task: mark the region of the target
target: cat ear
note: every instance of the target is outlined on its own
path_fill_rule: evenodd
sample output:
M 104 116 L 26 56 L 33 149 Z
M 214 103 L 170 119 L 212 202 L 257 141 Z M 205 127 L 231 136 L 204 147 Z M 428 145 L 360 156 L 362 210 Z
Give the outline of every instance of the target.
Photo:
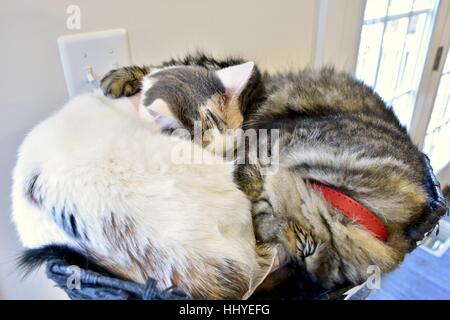
M 239 97 L 243 90 L 247 84 L 252 74 L 254 67 L 254 61 L 245 63 L 221 69 L 215 72 L 216 74 L 221 81 L 225 88 L 227 94 L 231 99 Z

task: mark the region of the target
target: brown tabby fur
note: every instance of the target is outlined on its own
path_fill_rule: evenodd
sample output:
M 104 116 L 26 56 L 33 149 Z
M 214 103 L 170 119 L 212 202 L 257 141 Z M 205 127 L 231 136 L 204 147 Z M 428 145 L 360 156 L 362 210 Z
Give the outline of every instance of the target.
M 248 84 L 239 99 L 244 129 L 277 129 L 280 133 L 280 162 L 277 174 L 265 175 L 262 166 L 249 164 L 237 165 L 235 173 L 236 181 L 252 202 L 255 232 L 259 242 L 265 244 L 282 244 L 289 263 L 302 270 L 308 278 L 326 288 L 330 288 L 347 283 L 357 284 L 367 279 L 369 265 L 378 266 L 382 272 L 389 272 L 401 262 L 409 249 L 405 234 L 407 228 L 421 219 L 426 203 L 425 181 L 426 177 L 423 159 L 392 111 L 372 89 L 348 75 L 328 69 L 303 71 L 270 75 L 255 68 Z M 362 227 L 332 207 L 310 183 L 311 179 L 334 187 L 350 196 L 374 212 L 387 228 L 390 236 L 386 242 L 380 241 Z M 151 68 L 134 66 L 110 71 L 101 82 L 105 93 L 113 97 L 128 96 L 140 91 L 140 80 Z M 215 70 L 244 62 L 239 59 L 218 60 L 199 54 L 179 60 L 171 60 L 157 67 L 174 66 L 194 66 L 208 70 Z M 194 81 L 189 84 L 194 87 L 200 85 Z M 195 110 L 185 110 L 190 113 L 195 117 Z

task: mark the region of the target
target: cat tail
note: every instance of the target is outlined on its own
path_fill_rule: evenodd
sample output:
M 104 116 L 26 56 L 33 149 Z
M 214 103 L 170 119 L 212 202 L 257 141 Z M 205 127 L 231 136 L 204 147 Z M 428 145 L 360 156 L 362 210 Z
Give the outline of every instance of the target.
M 103 269 L 95 262 L 86 255 L 65 245 L 52 244 L 43 246 L 37 248 L 27 249 L 22 252 L 17 259 L 17 265 L 19 272 L 22 276 L 24 278 L 43 265 L 52 260 L 59 260 L 66 261 L 68 264 L 73 265 L 89 267 L 90 270 L 95 270 L 100 271 Z

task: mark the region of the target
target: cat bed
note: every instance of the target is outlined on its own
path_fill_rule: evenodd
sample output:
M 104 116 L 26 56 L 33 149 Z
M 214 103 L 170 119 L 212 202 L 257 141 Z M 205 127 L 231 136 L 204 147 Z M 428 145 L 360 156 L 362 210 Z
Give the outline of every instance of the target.
M 71 299 L 110 299 L 165 300 L 188 299 L 186 295 L 174 288 L 170 288 L 161 291 L 156 288 L 156 281 L 151 279 L 145 284 L 141 284 L 123 280 L 92 262 L 78 259 L 68 252 L 62 252 L 48 257 L 46 265 L 46 275 L 66 292 Z M 440 187 L 431 167 L 428 156 L 424 155 L 428 174 L 428 189 L 429 199 L 425 219 L 420 224 L 412 226 L 408 231 L 407 236 L 410 242 L 410 251 L 414 250 L 420 242 L 429 234 L 435 230 L 439 220 L 449 210 L 445 199 L 442 194 Z M 316 286 L 292 285 L 293 280 L 290 285 L 285 287 L 277 288 L 272 292 L 263 296 L 250 297 L 257 299 L 312 299 L 335 300 L 343 299 L 358 300 L 364 299 L 370 294 L 370 290 L 366 284 L 362 284 L 356 287 L 346 286 L 329 291 L 319 291 Z M 297 279 L 301 280 L 301 275 L 298 275 Z

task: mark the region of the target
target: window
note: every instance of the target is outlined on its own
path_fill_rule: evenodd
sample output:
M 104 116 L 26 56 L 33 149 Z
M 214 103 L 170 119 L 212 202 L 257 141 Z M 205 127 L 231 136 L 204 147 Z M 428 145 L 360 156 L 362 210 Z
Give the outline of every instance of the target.
M 394 110 L 402 123 L 409 127 L 414 108 L 415 99 L 429 43 L 437 6 L 439 0 L 367 0 L 357 61 L 356 76 L 375 89 L 388 104 L 393 106 Z
M 449 50 L 444 67 L 434 105 L 425 140 L 424 148 L 424 152 L 428 154 L 431 160 L 431 164 L 436 172 L 446 165 L 450 158 L 450 78 L 450 50 Z

